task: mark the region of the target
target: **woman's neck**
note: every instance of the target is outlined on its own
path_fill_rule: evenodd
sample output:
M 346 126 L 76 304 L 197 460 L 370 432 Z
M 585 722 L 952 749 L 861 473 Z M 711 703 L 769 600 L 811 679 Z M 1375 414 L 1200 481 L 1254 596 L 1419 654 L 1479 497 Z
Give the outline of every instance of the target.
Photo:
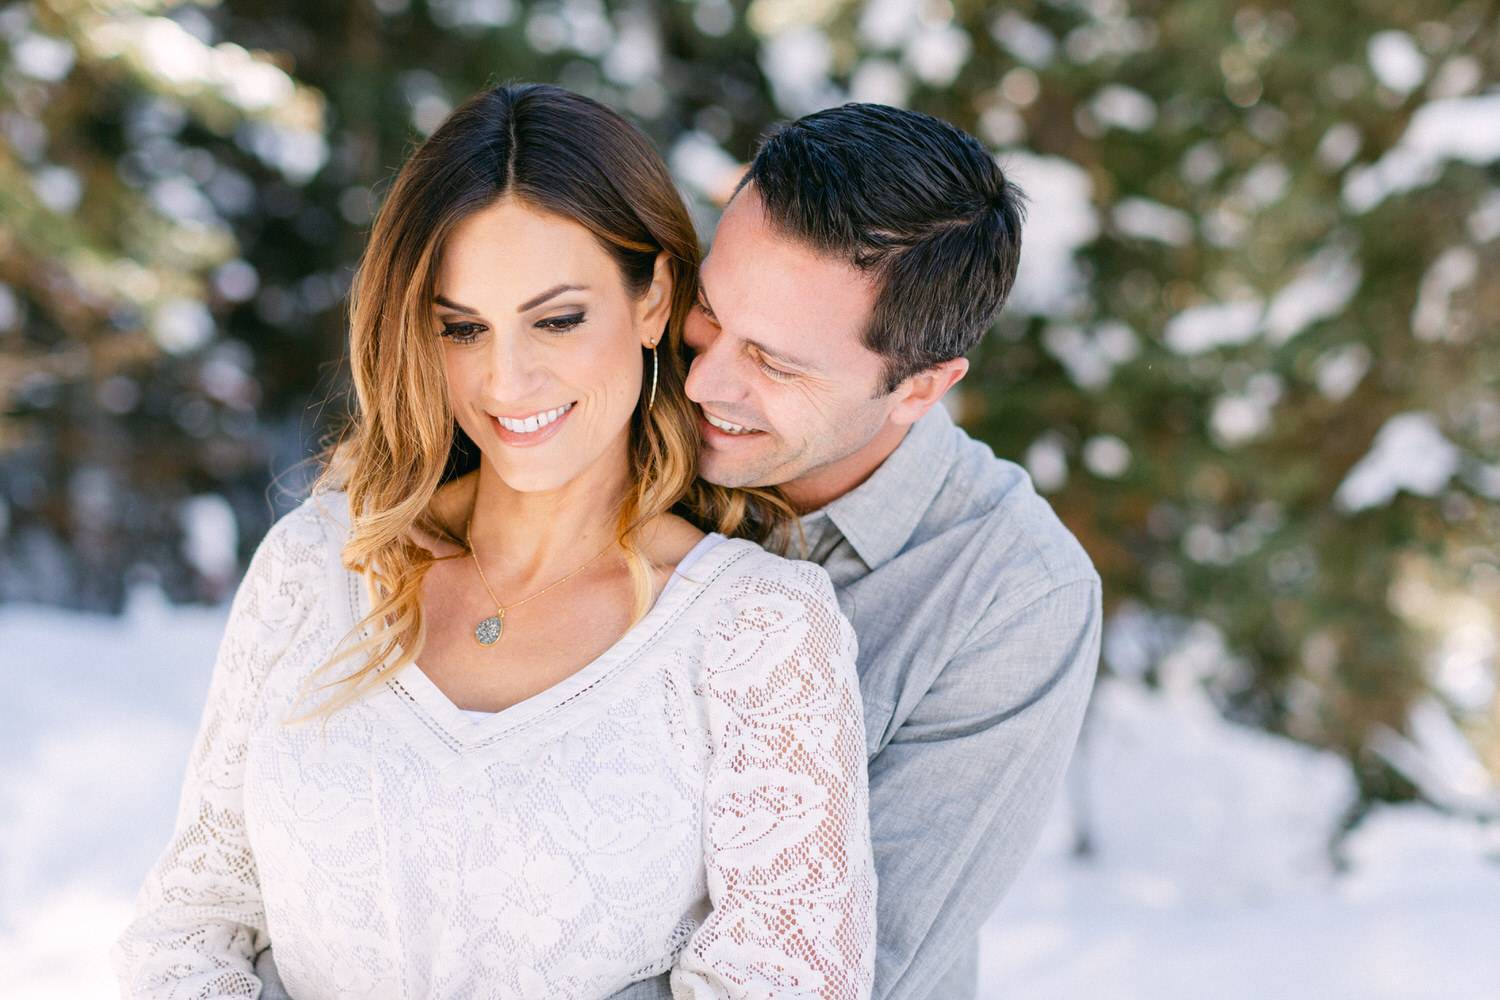
M 523 492 L 512 489 L 484 463 L 474 475 L 475 487 L 468 492 L 469 506 L 461 514 L 476 552 L 493 584 L 498 579 L 506 581 L 505 590 L 524 589 L 531 585 L 544 586 L 595 556 L 615 539 L 620 507 L 628 485 L 628 474 L 622 464 L 620 469 L 608 472 L 591 470 L 553 491 Z

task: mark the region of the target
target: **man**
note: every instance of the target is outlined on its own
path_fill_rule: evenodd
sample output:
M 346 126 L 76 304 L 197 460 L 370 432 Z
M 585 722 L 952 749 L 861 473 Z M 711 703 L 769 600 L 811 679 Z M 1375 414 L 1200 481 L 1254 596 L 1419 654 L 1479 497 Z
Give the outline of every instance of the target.
M 1010 288 L 1019 256 L 1020 196 L 981 144 L 956 128 L 927 116 L 876 105 L 848 105 L 806 117 L 769 136 L 725 211 L 702 269 L 700 303 L 685 332 L 695 353 L 686 392 L 701 408 L 703 476 L 726 486 L 777 486 L 800 513 L 807 557 L 825 565 L 858 636 L 878 892 L 875 1000 L 965 1000 L 976 995 L 978 930 L 1032 849 L 1070 756 L 1096 669 L 1101 617 L 1099 580 L 1086 556 L 1020 470 L 957 430 L 938 402 L 969 368 L 964 356 L 990 325 Z M 669 998 L 666 976 L 634 985 L 614 1000 Z
M 777 486 L 800 512 L 808 557 L 826 566 L 858 637 L 879 898 L 876 1000 L 961 1000 L 976 995 L 977 932 L 1032 849 L 1073 747 L 1096 669 L 1101 617 L 1099 580 L 1084 553 L 1018 468 L 967 437 L 936 403 L 969 368 L 964 357 L 991 324 L 1011 286 L 1019 256 L 1019 194 L 978 141 L 938 119 L 882 106 L 849 105 L 805 117 L 769 136 L 723 215 L 702 269 L 700 303 L 685 331 L 695 355 L 685 389 L 702 411 L 703 477 L 730 486 Z M 651 982 L 618 995 L 633 1000 L 667 995 L 664 984 Z

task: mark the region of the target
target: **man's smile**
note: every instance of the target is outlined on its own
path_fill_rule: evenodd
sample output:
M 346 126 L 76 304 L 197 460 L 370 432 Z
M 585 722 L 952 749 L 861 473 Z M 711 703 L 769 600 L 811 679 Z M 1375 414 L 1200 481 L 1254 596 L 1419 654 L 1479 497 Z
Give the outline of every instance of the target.
M 734 423 L 715 416 L 700 408 L 705 420 L 713 427 L 724 433 L 737 436 L 760 433 L 757 429 Z

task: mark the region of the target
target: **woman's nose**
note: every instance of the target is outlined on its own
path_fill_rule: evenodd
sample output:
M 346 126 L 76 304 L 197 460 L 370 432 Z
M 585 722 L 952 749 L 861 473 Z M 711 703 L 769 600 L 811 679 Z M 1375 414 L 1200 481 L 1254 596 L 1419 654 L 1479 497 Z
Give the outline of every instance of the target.
M 497 336 L 493 338 L 490 350 L 486 352 L 487 366 L 484 383 L 487 393 L 497 402 L 527 402 L 529 396 L 542 380 L 540 371 L 532 352 L 515 338 Z

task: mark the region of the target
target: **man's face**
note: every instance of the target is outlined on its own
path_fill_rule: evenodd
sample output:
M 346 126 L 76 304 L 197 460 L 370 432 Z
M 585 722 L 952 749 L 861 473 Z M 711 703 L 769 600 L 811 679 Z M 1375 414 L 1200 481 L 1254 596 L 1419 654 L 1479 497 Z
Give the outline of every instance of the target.
M 905 430 L 889 422 L 899 394 L 884 393 L 882 358 L 863 344 L 862 335 L 870 320 L 878 289 L 860 270 L 849 264 L 792 242 L 768 224 L 759 196 L 749 187 L 736 195 L 724 213 L 701 271 L 701 295 L 685 326 L 685 340 L 696 353 L 686 383 L 686 394 L 699 405 L 704 444 L 700 474 L 711 482 L 729 486 L 781 485 L 791 501 L 804 510 L 818 507 L 858 484 L 883 460 Z

